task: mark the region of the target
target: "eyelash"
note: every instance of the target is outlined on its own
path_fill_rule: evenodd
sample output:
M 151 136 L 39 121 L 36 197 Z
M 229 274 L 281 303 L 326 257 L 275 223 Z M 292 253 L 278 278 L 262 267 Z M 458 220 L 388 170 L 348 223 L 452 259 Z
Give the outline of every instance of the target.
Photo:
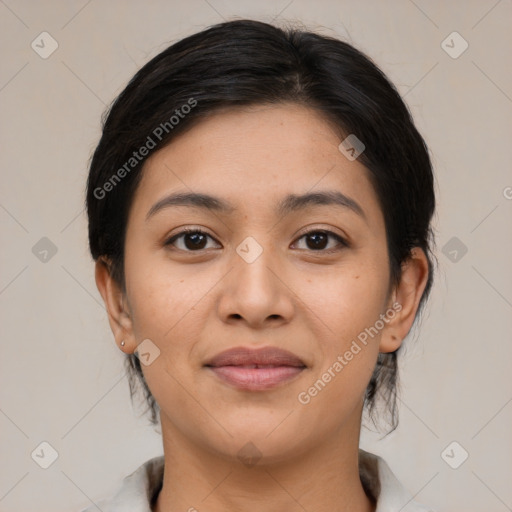
M 309 235 L 317 233 L 322 233 L 337 240 L 341 246 L 336 248 L 315 250 L 311 249 L 305 249 L 315 253 L 325 253 L 330 254 L 341 250 L 350 246 L 347 241 L 339 235 L 331 231 L 324 229 L 319 229 L 317 228 L 302 234 L 297 240 L 300 240 Z M 206 232 L 196 228 L 187 228 L 171 237 L 165 242 L 164 246 L 172 246 L 175 241 L 181 237 L 188 234 L 202 234 L 214 240 L 216 240 Z M 191 253 L 199 253 L 207 249 L 191 250 L 177 249 L 175 250 Z

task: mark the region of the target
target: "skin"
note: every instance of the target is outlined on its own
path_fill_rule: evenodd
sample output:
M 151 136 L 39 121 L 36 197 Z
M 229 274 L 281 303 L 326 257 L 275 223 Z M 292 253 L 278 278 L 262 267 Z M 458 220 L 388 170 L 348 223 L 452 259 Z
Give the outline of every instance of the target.
M 165 462 L 164 483 L 153 511 L 170 512 L 191 510 L 267 512 L 375 511 L 375 504 L 365 495 L 358 473 L 358 453 L 363 397 L 379 353 L 397 350 L 411 328 L 428 275 L 426 255 L 417 247 L 406 264 L 400 284 L 391 291 L 384 219 L 366 169 L 359 161 L 349 161 L 338 149 L 341 137 L 320 114 L 299 105 L 284 104 L 223 111 L 200 123 L 148 158 L 129 213 L 125 250 L 126 293 L 114 282 L 102 260 L 96 263 L 96 283 L 106 305 L 116 342 L 125 353 L 133 353 L 142 341 L 149 338 L 161 352 L 149 366 L 142 365 L 145 378 L 160 407 Z M 203 366 L 208 359 L 226 349 L 240 346 L 249 347 L 274 346 L 290 350 L 304 361 L 308 367 L 292 380 L 266 391 L 242 391 L 222 381 Z M 397 301 L 402 308 L 306 406 L 297 401 L 299 393 L 308 390 L 364 330 Z M 338 190 L 362 206 L 366 219 L 345 207 L 316 204 L 286 216 L 275 215 L 274 207 L 286 194 L 302 194 L 322 190 Z M 238 212 L 224 213 L 186 206 L 165 207 L 146 221 L 147 212 L 160 198 L 177 191 L 207 193 L 231 202 Z M 210 235 L 198 251 L 185 236 L 166 246 L 165 242 L 186 227 L 200 228 Z M 248 264 L 235 250 L 250 235 L 264 250 L 254 262 Z M 332 237 L 318 250 L 305 232 L 329 229 L 350 243 L 347 248 Z M 260 458 L 253 467 L 242 463 L 237 454 L 249 441 L 257 448 Z

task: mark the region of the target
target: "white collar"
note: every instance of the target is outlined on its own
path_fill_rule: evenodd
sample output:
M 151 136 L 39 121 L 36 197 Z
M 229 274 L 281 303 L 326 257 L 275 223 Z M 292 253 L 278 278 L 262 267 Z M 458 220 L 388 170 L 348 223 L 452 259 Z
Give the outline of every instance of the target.
M 80 512 L 95 512 L 98 508 L 104 512 L 117 512 L 128 509 L 132 512 L 151 512 L 151 505 L 162 486 L 164 466 L 164 456 L 161 455 L 148 460 L 127 476 L 123 480 L 115 495 L 110 498 L 105 498 L 85 509 Z M 403 487 L 384 460 L 380 457 L 360 449 L 359 454 L 359 465 L 361 481 L 367 493 L 374 497 L 377 503 L 375 512 L 433 512 L 431 509 L 414 501 L 410 493 Z

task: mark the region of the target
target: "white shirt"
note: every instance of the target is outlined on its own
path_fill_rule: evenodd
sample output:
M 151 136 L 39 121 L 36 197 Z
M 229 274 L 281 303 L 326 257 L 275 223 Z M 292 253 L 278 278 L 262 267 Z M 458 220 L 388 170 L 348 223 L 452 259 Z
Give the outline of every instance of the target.
M 113 497 L 105 498 L 83 510 L 80 512 L 97 512 L 98 508 L 103 512 L 151 512 L 151 508 L 159 494 L 163 482 L 164 456 L 160 455 L 147 461 L 125 478 Z M 376 512 L 433 512 L 432 509 L 416 502 L 398 480 L 384 460 L 380 457 L 360 449 L 359 454 L 359 468 L 361 481 L 366 492 L 376 500 Z

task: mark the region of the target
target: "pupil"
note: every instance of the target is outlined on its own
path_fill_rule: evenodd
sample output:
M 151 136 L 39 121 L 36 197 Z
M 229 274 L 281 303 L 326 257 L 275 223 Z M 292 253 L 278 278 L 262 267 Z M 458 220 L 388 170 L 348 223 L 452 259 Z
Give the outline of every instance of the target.
M 203 234 L 199 233 L 194 233 L 186 235 L 185 240 L 185 245 L 186 245 L 188 249 L 199 249 L 203 248 L 206 237 Z M 191 241 L 193 242 L 190 244 L 186 242 Z
M 320 249 L 325 248 L 327 237 L 325 233 L 319 232 L 314 234 L 309 235 L 309 240 L 313 240 L 313 249 Z

